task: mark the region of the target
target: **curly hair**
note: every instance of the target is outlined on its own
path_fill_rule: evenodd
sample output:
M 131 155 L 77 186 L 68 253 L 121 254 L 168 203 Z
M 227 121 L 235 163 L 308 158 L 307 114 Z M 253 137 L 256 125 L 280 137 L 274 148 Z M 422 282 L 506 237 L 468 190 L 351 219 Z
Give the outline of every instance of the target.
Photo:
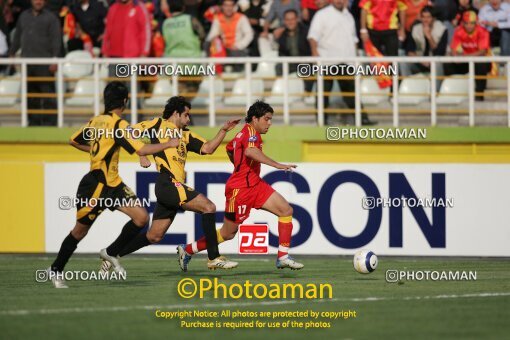
M 186 107 L 191 110 L 191 105 L 184 97 L 180 96 L 174 96 L 169 99 L 166 104 L 163 113 L 163 119 L 168 119 L 176 110 L 180 115 L 184 112 Z
M 246 123 L 250 123 L 253 119 L 254 117 L 259 118 L 263 117 L 266 113 L 274 113 L 274 111 L 272 107 L 268 104 L 262 101 L 257 100 L 254 104 L 252 104 L 248 110 L 246 115 L 245 120 Z

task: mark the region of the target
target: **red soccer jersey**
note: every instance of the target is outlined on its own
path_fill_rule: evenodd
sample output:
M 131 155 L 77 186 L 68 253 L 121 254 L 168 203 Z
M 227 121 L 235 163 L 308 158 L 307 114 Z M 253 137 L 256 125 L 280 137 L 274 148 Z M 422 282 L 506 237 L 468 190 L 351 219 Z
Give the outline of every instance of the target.
M 367 11 L 367 28 L 373 30 L 377 31 L 397 29 L 398 27 L 398 11 L 402 11 L 407 9 L 407 6 L 404 0 L 360 0 L 359 7 Z
M 488 31 L 484 28 L 476 24 L 474 31 L 469 35 L 463 27 L 458 27 L 455 31 L 452 41 L 451 46 L 451 50 L 458 54 L 470 54 L 482 50 L 488 50 L 490 47 L 490 36 Z
M 226 148 L 228 153 L 229 152 L 233 154 L 234 164 L 234 171 L 226 183 L 227 187 L 234 188 L 241 188 L 252 187 L 261 181 L 260 175 L 261 163 L 246 157 L 244 153 L 247 148 L 254 147 L 262 150 L 262 139 L 260 134 L 249 124 L 245 124 L 242 130 L 236 135 L 234 139 L 229 142 Z

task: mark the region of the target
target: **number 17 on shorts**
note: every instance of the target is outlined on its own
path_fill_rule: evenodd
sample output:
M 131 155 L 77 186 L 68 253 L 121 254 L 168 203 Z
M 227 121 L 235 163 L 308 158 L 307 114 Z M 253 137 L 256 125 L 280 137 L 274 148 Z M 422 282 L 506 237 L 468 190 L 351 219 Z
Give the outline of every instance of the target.
M 269 228 L 267 224 L 248 224 L 239 226 L 238 239 L 238 244 L 239 254 L 267 254 L 269 246 Z

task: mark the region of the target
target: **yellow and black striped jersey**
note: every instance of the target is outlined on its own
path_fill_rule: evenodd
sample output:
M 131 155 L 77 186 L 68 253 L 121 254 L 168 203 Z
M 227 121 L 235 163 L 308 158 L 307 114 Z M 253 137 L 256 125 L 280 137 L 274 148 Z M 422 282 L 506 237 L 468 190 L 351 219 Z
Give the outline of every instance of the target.
M 90 156 L 91 161 L 90 172 L 97 172 L 99 181 L 109 186 L 114 187 L 120 184 L 122 181 L 118 174 L 118 170 L 119 152 L 121 147 L 131 154 L 141 149 L 144 145 L 141 141 L 131 138 L 129 131 L 131 128 L 127 122 L 114 113 L 105 113 L 91 119 L 87 124 L 74 134 L 71 138 L 74 142 L 84 145 L 91 145 Z
M 201 153 L 202 146 L 206 143 L 206 140 L 197 134 L 186 129 L 182 130 L 182 136 L 178 148 L 168 148 L 160 152 L 153 155 L 159 172 L 165 171 L 170 173 L 177 181 L 185 183 L 185 170 L 184 170 L 188 152 Z M 159 117 L 152 120 L 141 122 L 132 127 L 135 129 L 145 130 L 149 131 L 150 139 L 151 144 L 163 143 L 169 140 L 169 130 L 178 131 L 177 127 L 172 123 Z

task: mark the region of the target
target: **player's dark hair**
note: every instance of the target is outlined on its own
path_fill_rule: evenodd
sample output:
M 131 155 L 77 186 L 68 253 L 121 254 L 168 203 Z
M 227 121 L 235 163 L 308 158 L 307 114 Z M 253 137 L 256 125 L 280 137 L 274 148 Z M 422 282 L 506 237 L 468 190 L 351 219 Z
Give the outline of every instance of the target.
M 221 0 L 220 2 L 220 6 L 224 4 L 225 2 L 230 1 L 234 3 L 235 6 L 237 4 L 237 0 Z
M 191 105 L 184 97 L 180 96 L 173 96 L 168 100 L 166 104 L 162 115 L 163 119 L 168 119 L 176 110 L 180 115 L 184 112 L 186 107 L 191 110 Z
M 113 81 L 106 86 L 104 90 L 104 100 L 105 112 L 109 112 L 115 109 L 124 108 L 128 97 L 128 90 L 126 86 L 121 82 L 117 81 Z
M 274 113 L 274 111 L 272 107 L 268 104 L 264 102 L 258 100 L 253 104 L 252 104 L 248 110 L 245 120 L 246 123 L 250 123 L 253 119 L 254 117 L 259 118 L 263 117 L 266 113 Z

